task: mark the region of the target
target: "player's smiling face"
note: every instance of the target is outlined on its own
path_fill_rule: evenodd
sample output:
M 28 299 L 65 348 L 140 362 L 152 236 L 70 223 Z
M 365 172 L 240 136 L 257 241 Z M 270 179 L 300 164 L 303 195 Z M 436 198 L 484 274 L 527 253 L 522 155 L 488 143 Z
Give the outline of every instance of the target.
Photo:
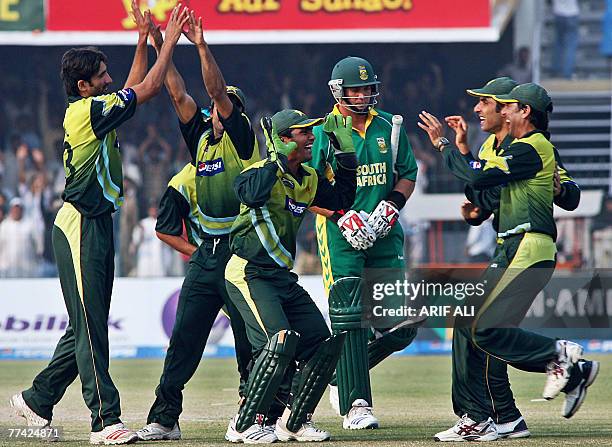
M 93 75 L 89 81 L 81 81 L 84 83 L 79 85 L 83 97 L 96 96 L 102 95 L 108 91 L 108 89 L 112 82 L 112 79 L 108 73 L 106 64 L 104 62 L 100 62 L 100 65 L 97 72 Z
M 313 134 L 312 127 L 306 127 L 304 128 L 292 129 L 291 134 L 292 135 L 291 139 L 284 137 L 284 141 L 292 141 L 297 144 L 297 148 L 289 154 L 289 159 L 295 159 L 300 163 L 308 161 L 312 159 L 312 146 L 315 138 Z
M 524 128 L 527 121 L 528 109 L 524 108 L 520 108 L 518 103 L 506 103 L 503 108 L 501 114 L 506 123 L 508 123 L 509 127 L 509 133 L 516 138 L 520 137 L 524 132 L 523 128 Z
M 480 121 L 480 125 L 482 130 L 489 133 L 494 133 L 499 131 L 503 125 L 503 119 L 500 112 L 497 109 L 497 103 L 493 98 L 487 97 L 480 97 L 474 108 L 474 111 L 477 115 Z

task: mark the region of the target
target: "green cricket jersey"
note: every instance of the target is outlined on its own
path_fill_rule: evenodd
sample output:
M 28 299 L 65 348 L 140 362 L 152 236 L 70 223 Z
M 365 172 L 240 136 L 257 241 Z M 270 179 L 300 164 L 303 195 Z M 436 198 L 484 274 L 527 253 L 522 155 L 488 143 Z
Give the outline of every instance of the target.
M 187 234 L 189 242 L 197 247 L 201 244 L 205 234 L 204 230 L 200 222 L 195 184 L 195 167 L 189 162 L 184 168 L 171 179 L 165 192 L 160 202 L 159 211 L 156 226 L 156 231 L 165 234 L 176 236 L 182 236 L 184 222 Z
M 264 160 L 254 164 L 237 177 L 235 184 L 235 192 L 242 203 L 239 217 L 233 225 L 230 237 L 231 251 L 240 257 L 258 265 L 291 269 L 295 258 L 297 233 L 307 208 L 311 206 L 317 206 L 333 210 L 345 209 L 353 203 L 355 196 L 355 171 L 346 170 L 340 166 L 333 186 L 325 177 L 320 177 L 313 168 L 302 164 L 296 177 L 289 173 L 282 174 L 275 163 Z
M 392 115 L 381 110 L 371 109 L 366 120 L 365 134 L 353 128 L 353 141 L 358 161 L 357 176 L 357 189 L 355 201 L 349 208 L 370 213 L 374 210 L 380 201 L 385 199 L 395 186 L 396 180 L 393 173 L 397 172 L 397 179 L 407 179 L 416 182 L 417 168 L 415 159 L 405 131 L 402 126 L 400 135 L 396 161 L 391 146 Z M 312 159 L 308 164 L 316 169 L 319 174 L 332 178 L 336 167 L 334 156 L 334 150 L 321 125 L 314 128 L 315 140 L 312 149 Z M 331 113 L 341 114 L 336 105 Z
M 476 190 L 486 190 L 503 185 L 499 193 L 499 222 L 498 237 L 504 237 L 525 232 L 533 232 L 546 234 L 556 239 L 556 228 L 552 213 L 553 203 L 553 177 L 555 170 L 555 162 L 554 147 L 542 131 L 533 131 L 520 138 L 515 139 L 510 146 L 501 153 L 481 162 L 469 162 L 456 148 L 448 147 L 443 150 L 444 161 L 455 175 L 465 181 Z
M 224 132 L 220 138 L 215 139 L 212 127 L 212 119 L 199 110 L 189 122 L 180 124 L 181 131 L 191 154 L 193 162 L 196 166 L 195 181 L 200 217 L 200 221 L 205 232 L 211 235 L 218 235 L 229 234 L 232 225 L 240 210 L 240 204 L 233 190 L 233 182 L 237 175 L 246 167 L 251 165 L 260 159 L 257 142 L 249 120 L 247 116 L 234 107 L 229 117 L 221 120 L 224 127 Z
M 123 203 L 123 177 L 120 153 L 116 130 L 122 123 L 132 117 L 136 109 L 137 102 L 134 90 L 127 88 L 114 93 L 86 98 L 80 97 L 69 97 L 69 103 L 63 122 L 65 132 L 63 161 L 66 178 L 65 190 L 62 195 L 63 200 L 72 204 L 81 214 L 90 217 L 117 210 Z
M 562 193 L 554 198 L 554 203 L 561 208 L 569 211 L 573 210 L 578 206 L 580 199 L 580 190 L 577 184 L 573 180 L 569 173 L 564 167 L 558 151 L 554 147 L 554 155 L 562 186 Z M 507 135 L 499 145 L 496 138 L 492 133 L 481 146 L 478 153 L 478 159 L 474 159 L 471 153 L 464 156 L 470 165 L 476 170 L 480 168 L 481 161 L 485 161 L 497 156 L 501 156 L 514 140 L 513 136 Z M 501 187 L 493 195 L 495 203 L 488 202 L 488 205 L 494 209 L 482 209 L 480 217 L 469 222 L 472 225 L 478 225 L 488 218 L 493 213 L 494 217 L 493 227 L 497 230 L 499 227 L 499 215 L 498 210 Z M 466 197 L 471 200 L 477 195 L 476 201 L 486 201 L 483 194 L 475 191 L 469 184 L 466 188 Z

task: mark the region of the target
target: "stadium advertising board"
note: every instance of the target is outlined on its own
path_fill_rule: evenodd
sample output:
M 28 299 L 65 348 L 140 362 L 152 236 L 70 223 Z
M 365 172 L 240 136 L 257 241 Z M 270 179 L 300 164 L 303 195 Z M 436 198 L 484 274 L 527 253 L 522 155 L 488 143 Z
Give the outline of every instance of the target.
M 438 0 L 434 2 L 427 0 L 189 0 L 182 2 L 203 17 L 206 30 L 250 30 L 379 29 L 485 27 L 490 23 L 489 0 L 471 0 L 469 8 L 454 0 Z M 92 0 L 49 0 L 48 30 L 61 31 L 111 31 L 134 30 L 134 24 L 129 16 L 130 0 L 114 0 L 103 2 Z M 166 23 L 173 8 L 179 0 L 140 0 L 142 9 L 150 8 L 156 22 Z M 88 14 L 81 14 L 84 8 L 88 9 Z
M 454 0 L 438 0 L 434 2 L 427 0 L 183 0 L 183 4 L 195 10 L 196 14 L 203 17 L 207 40 L 211 43 L 266 43 L 392 41 L 497 41 L 498 33 L 492 32 L 493 14 L 490 0 L 471 0 L 469 8 Z M 61 39 L 61 33 L 80 33 L 95 37 L 101 43 L 133 43 L 133 37 L 127 32 L 134 31 L 134 24 L 130 16 L 130 0 L 111 0 L 103 2 L 95 0 L 48 0 L 47 22 L 48 38 Z M 150 9 L 156 22 L 165 24 L 178 0 L 140 0 L 141 9 Z
M 43 0 L 0 0 L 0 31 L 30 31 L 43 29 L 45 20 L 44 11 Z

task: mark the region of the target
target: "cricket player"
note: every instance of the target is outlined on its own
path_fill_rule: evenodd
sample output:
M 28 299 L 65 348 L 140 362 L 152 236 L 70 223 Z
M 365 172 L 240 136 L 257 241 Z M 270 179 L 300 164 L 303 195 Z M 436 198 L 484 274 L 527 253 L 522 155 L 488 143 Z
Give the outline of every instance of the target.
M 469 375 L 486 376 L 488 386 L 480 392 L 468 392 L 458 386 L 453 388 L 453 404 L 455 414 L 460 417 L 468 411 L 470 407 L 479 406 L 489 413 L 497 427 L 499 438 L 519 438 L 531 436 L 526 423 L 515 403 L 507 374 L 507 364 L 475 348 L 469 339 L 461 336 L 462 332 L 456 331 L 453 338 L 453 355 L 459 357 L 468 356 L 469 371 L 463 371 L 459 368 L 453 368 L 453 374 L 457 375 L 464 374 L 468 376 L 467 381 L 474 383 Z M 509 134 L 509 127 L 501 115 L 502 104 L 493 99 L 495 95 L 508 94 L 518 83 L 507 77 L 492 79 L 482 88 L 466 90 L 468 94 L 478 99 L 473 111 L 479 116 L 481 129 L 491 134 L 480 147 L 477 158 L 473 157 L 467 142 L 467 124 L 462 116 L 450 116 L 445 118 L 446 123 L 455 131 L 455 145 L 470 164 L 481 163 L 502 154 L 515 139 Z M 557 163 L 553 186 L 554 194 L 554 203 L 564 209 L 571 211 L 578 206 L 580 198 L 580 189 L 566 171 L 555 147 L 555 159 Z M 478 208 L 467 199 L 460 209 L 464 218 L 469 225 L 480 225 L 492 215 L 494 216 L 493 226 L 497 232 L 499 224 L 499 210 L 486 210 Z M 458 379 L 452 382 L 459 385 L 462 382 Z M 468 186 L 466 193 L 469 197 L 470 191 Z M 470 402 L 476 396 L 476 402 Z
M 375 74 L 372 66 L 367 60 L 357 57 L 348 57 L 339 61 L 333 68 L 329 85 L 336 104 L 330 114 L 352 118 L 352 137 L 359 165 L 357 169 L 357 191 L 354 203 L 341 212 L 317 209 L 316 228 L 325 288 L 328 292 L 333 282 L 346 277 L 360 277 L 364 268 L 404 269 L 403 250 L 403 232 L 398 221 L 399 212 L 413 192 L 417 173 L 417 166 L 404 128 L 399 133 L 398 147 L 392 147 L 392 115 L 376 108 L 380 82 Z M 379 422 L 372 412 L 372 398 L 369 370 L 394 352 L 402 350 L 411 343 L 416 335 L 416 328 L 397 327 L 369 331 L 361 327 L 361 296 L 354 296 L 355 301 L 336 302 L 330 300 L 330 316 L 332 329 L 347 330 L 347 340 L 337 367 L 335 379 L 330 390 L 330 400 L 343 419 L 343 429 L 378 428 Z M 321 175 L 332 177 L 336 167 L 333 145 L 321 125 L 314 129 L 315 138 L 310 165 Z M 350 322 L 341 317 L 348 312 L 354 316 Z
M 192 213 L 196 212 L 202 241 L 191 258 L 188 272 L 180 294 L 176 320 L 159 385 L 156 389 L 156 399 L 149 412 L 146 426 L 137 432 L 141 440 L 158 440 L 179 439 L 181 435 L 178 421 L 182 408 L 182 390 L 197 369 L 208 337 L 216 316 L 223 305 L 227 308 L 234 332 L 239 369 L 242 379 L 246 378 L 246 368 L 250 358 L 250 345 L 245 337 L 244 323 L 227 295 L 224 278 L 225 267 L 230 257 L 229 234 L 232 224 L 238 216 L 240 204 L 233 190 L 233 183 L 239 172 L 259 159 L 256 139 L 249 120 L 245 114 L 246 98 L 240 89 L 226 85 L 224 78 L 203 36 L 202 21 L 191 11 L 189 15 L 189 28 L 186 35 L 196 46 L 200 60 L 203 79 L 206 90 L 212 101 L 212 106 L 208 108 L 198 107 L 186 90 L 184 82 L 173 64 L 168 70 L 165 84 L 180 122 L 180 128 L 192 157 L 195 197 L 190 194 L 190 200 L 196 200 Z M 151 34 L 154 47 L 158 50 L 164 46 L 159 28 L 151 23 Z M 261 428 L 257 435 L 264 439 L 274 436 Z M 184 247 L 188 253 L 192 247 Z
M 322 129 L 331 136 L 338 165 L 338 172 L 333 186 L 326 178 L 318 175 L 314 169 L 302 163 L 310 159 L 314 136 L 311 129 L 322 119 L 310 119 L 299 110 L 285 109 L 273 115 L 271 128 L 265 124 L 269 158 L 255 164 L 238 176 L 235 183 L 235 192 L 242 203 L 240 215 L 232 227 L 231 238 L 232 257 L 227 266 L 225 276 L 230 297 L 242 315 L 246 325 L 248 338 L 253 346 L 255 362 L 249 376 L 246 393 L 239 412 L 230 422 L 226 438 L 233 442 L 258 442 L 250 434 L 257 431 L 256 414 L 266 415 L 275 395 L 287 396 L 285 412 L 276 422 L 275 436 L 282 441 L 321 441 L 329 439 L 329 433 L 314 426 L 311 417 L 331 377 L 344 341 L 344 333 L 330 334 L 321 312 L 305 290 L 297 282 L 297 275 L 291 272 L 296 250 L 296 237 L 305 212 L 309 206 L 319 206 L 333 210 L 343 209 L 353 203 L 356 183 L 355 175 L 356 161 L 351 134 L 351 119 L 329 114 Z M 332 287 L 332 294 L 355 294 L 359 288 L 359 278 L 353 278 Z
M 498 428 L 490 415 L 497 413 L 494 399 L 485 402 L 487 394 L 478 394 L 488 387 L 488 359 L 492 357 L 527 371 L 548 373 L 543 396 L 553 400 L 562 390 L 566 395 L 562 415 L 568 419 L 578 410 L 586 395 L 586 390 L 597 377 L 599 363 L 581 359 L 583 349 L 580 345 L 564 340 L 556 340 L 522 330 L 517 327 L 537 295 L 546 285 L 554 270 L 556 229 L 552 213 L 555 190 L 555 150 L 549 140 L 548 127 L 548 112 L 552 111 L 552 102 L 545 89 L 538 85 L 530 83 L 516 86 L 507 94 L 487 93 L 497 102 L 505 104 L 500 114 L 508 126 L 508 132 L 514 139 L 506 148 L 477 163 L 450 146 L 449 141 L 442 137 L 442 126 L 436 118 L 425 111 L 421 113 L 419 126 L 427 131 L 435 147 L 443 153 L 445 163 L 453 173 L 467 183 L 470 202 L 483 210 L 498 210 L 498 236 L 502 241 L 481 282 L 487 284 L 489 292 L 474 321 L 467 327 L 456 327 L 453 349 L 463 347 L 453 354 L 453 403 L 457 414 L 464 412 L 453 427 L 434 436 L 437 441 L 491 441 L 499 438 Z M 470 349 L 483 351 L 486 361 L 477 360 L 475 365 L 470 363 L 476 356 L 470 355 Z M 504 392 L 503 386 L 495 388 L 507 405 L 510 401 L 509 388 Z M 515 426 L 516 434 L 528 430 L 525 423 Z M 462 337 L 470 341 L 472 345 L 459 342 Z
M 146 73 L 148 23 L 133 1 L 133 14 L 140 34 L 133 64 L 123 89 L 112 93 L 107 93 L 112 80 L 108 71 L 106 55 L 92 47 L 70 49 L 62 56 L 61 75 L 69 102 L 63 123 L 65 131 L 63 159 L 66 177 L 66 186 L 62 196 L 64 204 L 57 214 L 52 231 L 53 244 L 63 294 L 69 317 L 69 325 L 58 343 L 51 362 L 34 380 L 32 387 L 12 397 L 10 403 L 17 413 L 25 418 L 29 426 L 50 426 L 53 409 L 78 374 L 81 381 L 84 400 L 91 412 L 90 444 L 126 444 L 136 440 L 138 436 L 121 422 L 119 394 L 109 374 L 108 319 L 114 272 L 114 257 L 112 215 L 123 203 L 123 185 L 121 161 L 116 129 L 134 114 L 137 106 L 154 97 L 160 90 L 182 27 L 188 19 L 187 11 L 178 6 L 173 9 L 166 31 L 166 41 L 154 66 Z

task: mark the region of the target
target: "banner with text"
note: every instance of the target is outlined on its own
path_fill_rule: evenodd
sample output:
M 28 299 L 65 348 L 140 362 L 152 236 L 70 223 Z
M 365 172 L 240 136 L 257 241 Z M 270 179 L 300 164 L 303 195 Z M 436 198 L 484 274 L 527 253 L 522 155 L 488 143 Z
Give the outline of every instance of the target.
M 192 9 L 203 18 L 205 31 L 335 30 L 397 30 L 435 28 L 485 28 L 491 26 L 490 0 L 471 0 L 469 6 L 455 0 L 339 0 L 183 0 L 183 4 Z M 55 31 L 134 31 L 134 24 L 129 15 L 131 0 L 110 0 L 102 2 L 94 0 L 48 0 L 48 29 Z M 141 9 L 150 9 L 156 22 L 165 24 L 173 7 L 177 4 L 179 0 L 140 0 Z
M 43 0 L 0 0 L 0 31 L 30 31 L 43 29 L 45 20 Z

